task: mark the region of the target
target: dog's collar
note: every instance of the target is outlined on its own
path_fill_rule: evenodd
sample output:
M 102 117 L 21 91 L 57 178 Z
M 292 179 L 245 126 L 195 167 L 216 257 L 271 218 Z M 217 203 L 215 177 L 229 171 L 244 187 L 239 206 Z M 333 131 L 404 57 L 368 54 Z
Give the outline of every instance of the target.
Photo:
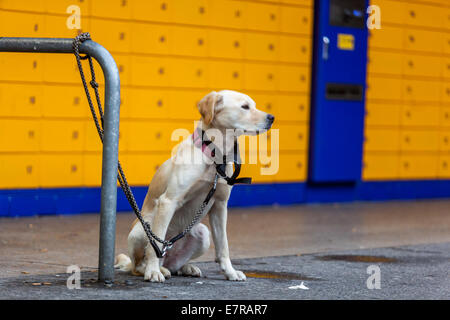
M 227 160 L 231 158 L 223 155 L 218 147 L 214 145 L 212 141 L 208 139 L 205 131 L 198 127 L 197 127 L 194 132 L 192 136 L 193 142 L 196 147 L 201 149 L 204 154 L 214 161 L 216 168 L 217 173 L 224 179 L 226 180 L 228 185 L 233 185 L 237 183 L 251 184 L 251 178 L 247 177 L 243 178 L 238 178 L 241 168 L 241 164 L 238 144 L 236 139 L 235 139 L 232 157 L 234 165 L 234 171 L 231 177 L 227 177 L 225 169 L 226 171 Z

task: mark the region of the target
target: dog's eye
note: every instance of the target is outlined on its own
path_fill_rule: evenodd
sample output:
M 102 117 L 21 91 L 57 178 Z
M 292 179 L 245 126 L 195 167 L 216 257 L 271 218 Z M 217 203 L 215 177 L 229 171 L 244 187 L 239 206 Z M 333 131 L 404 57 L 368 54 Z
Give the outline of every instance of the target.
M 242 105 L 241 107 L 246 110 L 250 109 L 249 108 L 249 105 L 245 104 L 247 105 Z

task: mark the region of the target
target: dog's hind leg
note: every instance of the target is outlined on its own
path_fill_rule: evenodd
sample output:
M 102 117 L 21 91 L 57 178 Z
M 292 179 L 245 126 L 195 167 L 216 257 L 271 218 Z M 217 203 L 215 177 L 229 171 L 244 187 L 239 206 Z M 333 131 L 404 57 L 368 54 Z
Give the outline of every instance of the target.
M 200 269 L 195 265 L 188 263 L 191 260 L 199 257 L 207 251 L 210 245 L 210 233 L 207 227 L 203 224 L 199 223 L 193 227 L 189 234 L 187 234 L 185 238 L 179 240 L 169 252 L 164 260 L 163 265 L 166 268 L 172 273 L 177 273 L 186 276 L 200 277 L 202 274 Z

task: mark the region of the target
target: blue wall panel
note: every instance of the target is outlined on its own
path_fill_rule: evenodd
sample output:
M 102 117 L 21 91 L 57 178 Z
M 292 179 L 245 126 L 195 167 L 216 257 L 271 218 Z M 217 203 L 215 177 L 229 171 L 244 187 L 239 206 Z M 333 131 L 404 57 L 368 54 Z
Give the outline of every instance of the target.
M 239 185 L 234 187 L 229 203 L 229 207 L 245 207 L 271 205 L 285 205 L 315 203 L 332 203 L 358 201 L 406 200 L 432 198 L 450 198 L 450 180 L 427 180 L 423 181 L 393 181 L 371 182 L 360 182 L 353 184 L 331 184 L 319 186 L 305 183 L 287 183 L 271 184 Z M 0 190 L 0 217 L 66 214 L 73 214 L 95 212 L 100 212 L 100 188 L 69 188 L 67 189 Z M 132 211 L 123 192 L 118 188 L 118 211 Z M 142 206 L 148 187 L 133 187 L 137 202 Z

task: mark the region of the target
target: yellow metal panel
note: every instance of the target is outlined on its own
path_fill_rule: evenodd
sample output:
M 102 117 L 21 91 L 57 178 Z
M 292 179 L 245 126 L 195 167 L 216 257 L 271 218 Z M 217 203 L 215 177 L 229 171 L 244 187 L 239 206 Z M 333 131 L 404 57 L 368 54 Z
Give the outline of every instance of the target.
M 118 68 L 119 69 L 119 73 L 121 85 L 126 85 L 130 84 L 130 80 L 132 72 L 131 58 L 129 55 L 123 54 L 115 54 L 114 57 L 115 60 Z M 99 81 L 99 83 L 103 83 L 104 76 L 100 76 L 101 81 Z M 100 68 L 97 68 L 97 74 L 101 74 Z
M 130 94 L 131 89 L 127 86 L 122 86 L 121 90 L 120 105 L 120 115 L 121 119 L 126 119 L 130 118 L 130 111 L 132 102 L 131 101 L 131 92 Z M 91 113 L 89 109 L 89 116 L 91 119 Z
M 313 24 L 312 21 L 313 17 L 312 16 L 313 10 L 310 8 L 290 7 L 286 6 L 282 6 L 280 10 L 281 12 L 281 19 L 280 28 L 282 32 L 291 33 L 305 34 L 310 35 L 312 32 L 312 28 Z
M 169 101 L 170 97 L 170 92 L 166 90 L 142 89 L 132 88 L 128 90 L 130 90 L 130 102 L 129 106 L 130 110 L 129 114 L 131 118 L 138 118 L 136 119 L 149 118 L 164 119 L 169 117 L 170 111 L 170 105 Z
M 209 86 L 217 90 L 224 89 L 239 90 L 242 88 L 243 78 L 243 67 L 242 63 L 238 62 L 216 62 L 210 61 L 208 63 L 209 73 L 210 77 Z
M 437 131 L 421 130 L 402 130 L 401 135 L 401 140 L 400 147 L 402 151 L 437 151 L 439 148 L 439 134 Z
M 84 125 L 85 134 L 84 135 L 85 140 L 84 143 L 83 147 L 83 151 L 92 152 L 100 152 L 102 149 L 102 145 L 99 137 L 97 131 L 96 127 L 93 121 L 94 120 L 86 120 L 83 125 Z M 120 121 L 120 130 L 122 134 L 124 124 L 124 121 Z M 121 134 L 120 134 L 121 137 L 123 135 Z
M 42 55 L 44 67 L 43 78 L 45 82 L 58 83 L 70 83 L 74 84 L 81 85 L 81 80 L 77 65 L 74 56 L 69 54 L 57 54 L 47 53 Z M 91 79 L 87 76 L 89 68 L 88 65 L 85 65 L 84 69 L 88 81 Z M 104 79 L 101 75 L 101 69 L 97 68 L 98 79 Z
M 450 178 L 450 156 L 448 155 L 439 155 L 438 164 L 438 177 L 441 178 L 446 178 L 446 179 Z
M 0 180 L 0 189 L 15 188 L 33 188 L 39 186 L 38 179 L 38 158 L 36 154 L 22 154 L 18 155 L 0 155 L 0 174 L 2 178 Z
M 94 38 L 93 39 L 94 41 L 102 43 L 97 37 L 97 32 L 92 33 L 90 19 L 84 16 L 81 17 L 80 22 L 80 29 L 69 29 L 67 25 L 67 19 L 68 15 L 66 16 L 46 15 L 44 19 L 44 37 L 51 37 L 72 38 L 76 37 L 80 33 L 86 31 L 90 31 Z
M 280 3 L 287 4 L 291 4 L 307 6 L 313 6 L 313 1 L 315 0 L 279 0 Z
M 418 26 L 425 26 L 437 28 L 441 28 L 444 27 L 446 19 L 446 12 L 441 7 L 418 4 L 408 3 L 406 6 L 405 23 Z
M 26 1 L 8 0 L 0 0 L 0 8 L 6 9 L 9 10 L 26 11 L 35 12 L 44 12 L 45 9 L 44 4 L 44 0 L 30 0 Z
M 5 116 L 9 117 L 13 116 L 38 117 L 41 115 L 41 110 L 43 106 L 43 96 L 42 87 L 38 85 L 27 85 L 3 83 L 0 86 L 0 116 Z
M 244 25 L 246 17 L 246 7 L 244 2 L 237 1 L 221 0 L 216 0 L 209 3 L 211 14 L 212 19 L 210 20 L 211 25 L 222 27 L 231 28 L 242 28 Z
M 263 165 L 259 163 L 253 164 L 246 163 L 242 166 L 240 176 L 245 177 L 251 177 L 252 179 L 252 183 L 267 183 L 274 182 L 274 175 L 268 174 L 261 174 L 261 170 L 263 167 L 267 167 L 271 165 Z
M 90 15 L 90 10 L 91 3 L 97 1 L 85 0 L 41 0 L 37 1 L 31 0 L 33 1 L 28 1 L 34 3 L 45 2 L 45 8 L 46 12 L 65 15 L 68 17 L 70 15 L 66 11 L 69 6 L 74 5 L 78 6 L 80 9 L 81 18 L 83 18 Z
M 422 101 L 439 102 L 441 98 L 442 84 L 439 82 L 433 81 L 411 80 L 406 80 L 406 79 L 402 81 L 403 91 L 403 97 L 404 101 L 413 102 Z
M 362 180 L 394 180 L 398 178 L 399 174 L 399 155 L 394 153 L 392 154 L 379 154 L 365 153 L 363 158 Z
M 83 185 L 83 156 L 80 154 L 41 154 L 39 157 L 39 185 L 42 187 L 74 187 Z
M 44 68 L 43 59 L 42 55 L 35 55 L 27 53 L 0 53 L 0 80 L 13 81 L 42 81 Z
M 276 74 L 278 70 L 276 65 L 259 64 L 251 63 L 244 63 L 244 89 L 249 90 L 275 90 L 277 83 L 278 79 Z
M 439 134 L 439 151 L 443 151 L 448 152 L 450 151 L 450 131 L 440 131 Z
M 207 46 L 209 45 L 208 34 L 205 29 L 201 28 L 187 27 L 172 27 L 172 35 L 173 39 L 172 44 L 172 53 L 176 55 L 191 56 L 198 56 L 203 57 L 207 55 Z
M 201 98 L 208 93 L 207 91 L 203 92 L 192 91 L 182 90 L 178 91 L 170 91 L 169 102 L 170 100 L 170 118 L 175 119 L 187 119 L 189 120 L 200 119 L 200 115 L 197 106 L 198 103 Z
M 408 54 L 403 60 L 404 68 L 403 66 L 403 71 L 405 75 L 416 76 L 441 77 L 442 73 L 442 65 L 443 61 L 441 57 L 409 55 Z
M 438 155 L 431 155 L 425 154 L 423 155 L 400 155 L 400 165 L 399 174 L 400 178 L 405 179 L 433 179 L 437 177 L 438 167 Z
M 447 58 L 443 57 L 442 60 L 442 74 L 444 78 L 450 78 L 450 58 Z M 449 41 L 450 43 L 450 39 L 449 37 Z
M 429 52 L 436 53 L 441 53 L 443 49 L 444 38 L 444 34 L 439 32 L 431 31 L 427 31 L 405 28 L 404 31 L 404 41 L 405 49 L 409 50 Z
M 103 45 L 109 52 L 130 52 L 131 42 L 131 23 L 127 22 L 110 21 L 101 19 L 93 18 L 90 23 L 91 33 L 95 41 Z M 145 41 L 143 38 L 141 41 Z
M 83 150 L 89 152 L 98 152 L 102 151 L 102 144 L 97 132 L 96 126 L 92 120 L 83 121 L 84 137 L 83 146 Z M 120 122 L 119 139 L 119 150 L 120 152 L 128 150 L 128 140 L 132 138 L 130 138 L 130 128 L 129 121 L 123 120 Z
M 113 18 L 126 19 L 130 18 L 131 14 L 131 1 L 123 0 L 95 0 L 91 2 L 91 15 L 95 17 L 104 17 Z
M 450 125 L 450 107 L 441 107 L 440 114 L 440 126 L 445 127 L 449 127 Z
M 439 125 L 440 112 L 440 108 L 436 106 L 414 106 L 404 105 L 402 112 L 402 120 L 401 122 L 402 126 L 427 126 L 434 127 Z
M 279 40 L 277 36 L 273 35 L 262 34 L 252 33 L 245 33 L 245 44 L 244 57 L 248 60 L 258 60 L 275 61 L 279 60 Z
M 67 120 L 63 121 L 55 120 L 43 120 L 42 122 L 40 147 L 41 151 L 81 151 L 84 149 L 85 133 L 84 121 L 71 121 Z
M 179 23 L 183 23 L 197 25 L 208 25 L 211 18 L 211 14 L 209 6 L 210 1 L 204 0 L 178 0 L 173 2 L 173 20 Z
M 369 50 L 368 62 L 367 66 L 369 75 L 371 73 L 385 74 L 394 75 L 401 75 L 403 70 L 402 69 L 404 57 L 403 54 L 398 53 L 386 52 L 380 52 L 372 50 Z
M 309 126 L 303 124 L 289 125 L 283 124 L 279 124 L 275 123 L 271 131 L 278 130 L 279 134 L 279 146 L 275 145 L 275 150 L 280 150 L 284 151 L 291 150 L 307 150 Z
M 274 5 L 258 3 L 254 2 L 246 2 L 246 12 L 248 13 L 245 17 L 246 28 L 253 30 L 274 31 L 279 31 L 280 27 L 280 14 L 279 7 Z
M 275 182 L 285 182 L 302 181 L 306 180 L 307 172 L 307 157 L 305 153 L 298 153 L 294 154 L 280 154 L 279 159 L 279 170 L 274 177 Z
M 402 94 L 402 80 L 398 79 L 394 79 L 385 77 L 375 77 L 369 75 L 367 81 L 367 85 L 366 90 L 367 102 L 373 99 L 388 100 L 401 100 L 403 95 Z
M 135 22 L 131 24 L 131 32 L 130 37 L 131 47 L 131 51 L 135 53 L 145 53 L 168 54 L 170 49 L 170 45 L 172 41 L 171 31 L 172 29 L 166 26 L 157 25 L 142 23 Z M 149 3 L 152 3 L 152 1 L 145 1 Z
M 372 128 L 368 128 L 365 130 L 364 141 L 364 151 L 398 151 L 400 148 L 400 132 L 399 128 L 386 129 Z
M 171 66 L 176 72 L 171 73 L 170 85 L 174 87 L 179 87 L 202 88 L 207 87 L 209 76 L 209 69 L 207 64 L 203 61 L 198 60 L 182 59 L 173 59 L 171 62 Z
M 39 143 L 41 136 L 41 126 L 39 121 L 33 120 L 0 119 L 0 150 L 3 152 L 14 152 L 35 151 L 39 151 Z
M 276 119 L 286 121 L 309 121 L 309 95 L 278 95 L 276 102 L 276 107 L 273 113 Z
M 369 48 L 373 48 L 396 49 L 403 49 L 404 37 L 405 30 L 401 28 L 397 27 L 387 26 L 383 25 L 381 29 L 377 29 L 369 30 L 368 44 Z M 384 14 L 382 18 L 384 20 Z
M 401 105 L 392 103 L 387 104 L 377 103 L 373 103 L 367 100 L 366 107 L 366 115 L 365 117 L 366 125 L 371 126 L 400 126 Z
M 171 141 L 172 132 L 179 126 L 175 123 L 175 124 L 145 121 L 146 122 L 138 121 L 130 121 L 130 137 L 133 137 L 128 141 L 129 151 L 171 151 L 172 147 L 175 146 L 175 142 Z
M 446 55 L 450 54 L 450 35 L 448 32 L 443 34 L 443 40 L 442 38 L 443 44 L 443 53 L 448 54 Z M 447 20 L 449 20 L 448 24 L 447 29 L 450 29 L 450 18 Z M 448 14 L 450 17 L 450 9 L 448 9 Z
M 131 14 L 133 19 L 148 21 L 166 22 L 170 22 L 172 19 L 172 13 L 174 9 L 172 0 L 154 0 L 150 1 L 146 0 L 133 0 L 131 3 L 132 10 Z
M 161 58 L 138 56 L 131 56 L 131 67 L 133 72 L 131 74 L 131 84 L 134 85 L 164 86 L 169 86 L 169 78 L 172 64 L 170 63 L 169 59 L 165 58 Z M 180 74 L 177 75 L 181 76 Z
M 214 57 L 225 58 L 234 58 L 239 59 L 243 57 L 243 48 L 245 44 L 244 39 L 243 33 L 234 31 L 226 31 L 222 30 L 208 29 L 209 37 L 209 44 L 208 48 L 210 56 Z
M 83 154 L 82 158 L 83 176 L 82 182 L 84 186 L 92 187 L 101 185 L 102 171 L 102 154 L 99 152 L 95 153 Z
M 2 32 L 2 36 L 13 37 L 43 37 L 45 34 L 44 29 L 45 31 L 44 15 L 40 14 L 28 13 L 16 12 L 2 11 L 0 18 L 0 29 Z
M 382 18 L 382 22 L 390 22 L 399 24 L 403 24 L 405 19 L 405 15 L 406 9 L 407 4 L 403 2 L 398 1 L 386 0 L 374 0 L 369 4 L 379 6 L 381 12 Z
M 450 84 L 446 82 L 443 82 L 441 86 L 440 85 L 442 96 L 441 95 L 442 102 L 443 102 L 447 104 L 450 103 Z
M 170 161 L 170 153 L 158 154 L 136 154 L 127 154 L 122 157 L 123 167 L 126 172 L 129 183 L 133 185 L 139 185 L 148 186 L 154 175 L 157 169 L 166 161 Z
M 45 117 L 56 117 L 83 118 L 90 116 L 90 113 L 83 87 L 81 85 L 77 87 L 54 85 L 42 86 L 43 95 L 42 114 Z
M 299 67 L 280 65 L 278 72 L 278 90 L 283 91 L 305 92 L 309 92 L 310 88 L 310 67 Z
M 280 35 L 280 61 L 287 62 L 310 63 L 311 59 L 312 49 L 311 39 L 307 38 L 303 38 L 292 36 Z

